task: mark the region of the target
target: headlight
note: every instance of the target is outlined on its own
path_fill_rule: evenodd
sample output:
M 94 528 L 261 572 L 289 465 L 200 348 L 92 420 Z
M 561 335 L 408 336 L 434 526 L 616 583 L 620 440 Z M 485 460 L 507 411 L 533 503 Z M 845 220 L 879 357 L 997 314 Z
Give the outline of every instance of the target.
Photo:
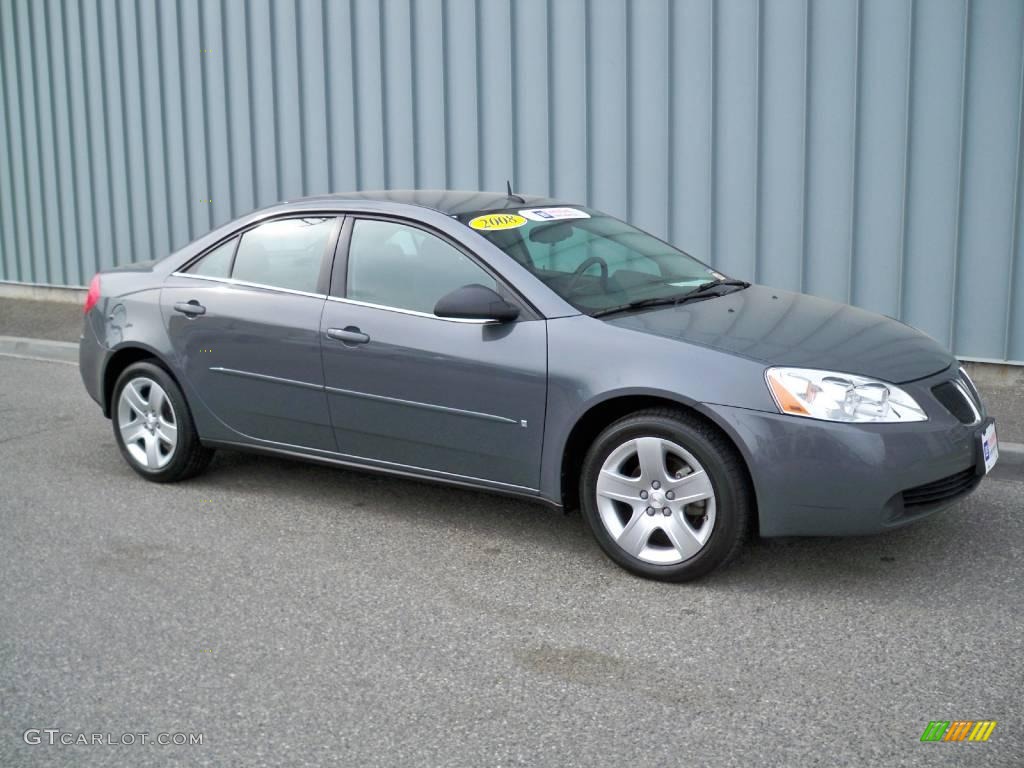
M 775 367 L 766 370 L 766 382 L 781 413 L 824 420 L 855 423 L 881 423 L 926 421 L 927 417 L 924 411 L 912 397 L 897 386 L 857 375 L 810 369 Z

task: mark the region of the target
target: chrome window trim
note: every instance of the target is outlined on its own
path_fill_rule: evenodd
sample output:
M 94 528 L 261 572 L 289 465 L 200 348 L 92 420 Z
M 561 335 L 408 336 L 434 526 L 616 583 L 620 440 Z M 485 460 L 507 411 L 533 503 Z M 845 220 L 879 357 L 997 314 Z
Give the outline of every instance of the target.
M 228 278 L 223 278 L 180 272 L 173 272 L 171 276 L 180 277 L 224 284 L 224 285 L 254 288 L 310 297 L 348 304 L 448 322 L 467 324 L 497 324 L 495 320 L 483 319 L 446 318 L 429 313 L 412 310 L 322 294 L 309 292 Z
M 367 302 L 334 296 L 326 296 L 327 300 L 331 301 L 404 314 L 448 322 L 456 323 L 481 325 L 486 324 L 496 324 L 497 321 L 486 319 L 476 319 L 450 318 L 440 317 L 435 314 Z
M 327 294 L 302 291 L 299 290 L 240 280 L 232 278 L 221 278 L 194 274 L 176 271 L 170 274 L 174 277 L 181 277 L 220 283 L 227 285 L 267 290 L 322 299 L 327 299 Z

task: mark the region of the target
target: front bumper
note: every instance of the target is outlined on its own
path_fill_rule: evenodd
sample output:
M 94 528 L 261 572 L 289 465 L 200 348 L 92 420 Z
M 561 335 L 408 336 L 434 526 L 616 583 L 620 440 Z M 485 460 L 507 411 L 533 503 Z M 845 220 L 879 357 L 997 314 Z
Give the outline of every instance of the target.
M 758 503 L 760 530 L 762 536 L 836 536 L 870 534 L 903 525 L 955 504 L 975 489 L 985 473 L 980 457 L 980 436 L 990 418 L 975 424 L 962 424 L 935 400 L 929 389 L 954 375 L 947 372 L 911 385 L 903 385 L 928 412 L 929 421 L 909 424 L 857 425 L 820 421 L 725 406 L 709 406 L 740 444 L 752 476 Z

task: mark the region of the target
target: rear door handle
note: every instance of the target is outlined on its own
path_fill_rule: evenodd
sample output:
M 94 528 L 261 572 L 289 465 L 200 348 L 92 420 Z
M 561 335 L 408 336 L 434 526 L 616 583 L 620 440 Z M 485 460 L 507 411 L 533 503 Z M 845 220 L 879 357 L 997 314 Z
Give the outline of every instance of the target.
M 188 301 L 180 301 L 175 303 L 174 307 L 175 311 L 191 316 L 204 315 L 207 309 L 196 300 L 193 299 Z
M 355 326 L 349 326 L 343 329 L 331 328 L 326 331 L 326 335 L 330 338 L 350 345 L 355 344 L 364 344 L 370 341 L 370 337 Z

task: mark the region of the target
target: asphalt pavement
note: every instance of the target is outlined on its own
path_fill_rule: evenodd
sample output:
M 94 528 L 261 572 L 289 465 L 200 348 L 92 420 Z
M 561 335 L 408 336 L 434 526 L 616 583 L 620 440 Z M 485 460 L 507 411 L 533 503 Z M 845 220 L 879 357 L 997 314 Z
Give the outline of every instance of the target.
M 142 481 L 123 463 L 106 420 L 83 390 L 74 365 L 0 357 L 0 766 L 200 765 L 505 766 L 509 765 L 906 766 L 1020 766 L 1024 760 L 1024 578 L 1024 465 L 1006 462 L 961 506 L 906 529 L 867 539 L 776 539 L 749 545 L 738 563 L 696 584 L 667 585 L 634 578 L 605 559 L 577 517 L 494 496 L 238 453 L 220 453 L 205 476 L 167 487 Z M 201 746 L 25 744 L 26 729 L 93 735 L 202 733 Z M 921 743 L 929 720 L 998 720 L 988 743 Z

